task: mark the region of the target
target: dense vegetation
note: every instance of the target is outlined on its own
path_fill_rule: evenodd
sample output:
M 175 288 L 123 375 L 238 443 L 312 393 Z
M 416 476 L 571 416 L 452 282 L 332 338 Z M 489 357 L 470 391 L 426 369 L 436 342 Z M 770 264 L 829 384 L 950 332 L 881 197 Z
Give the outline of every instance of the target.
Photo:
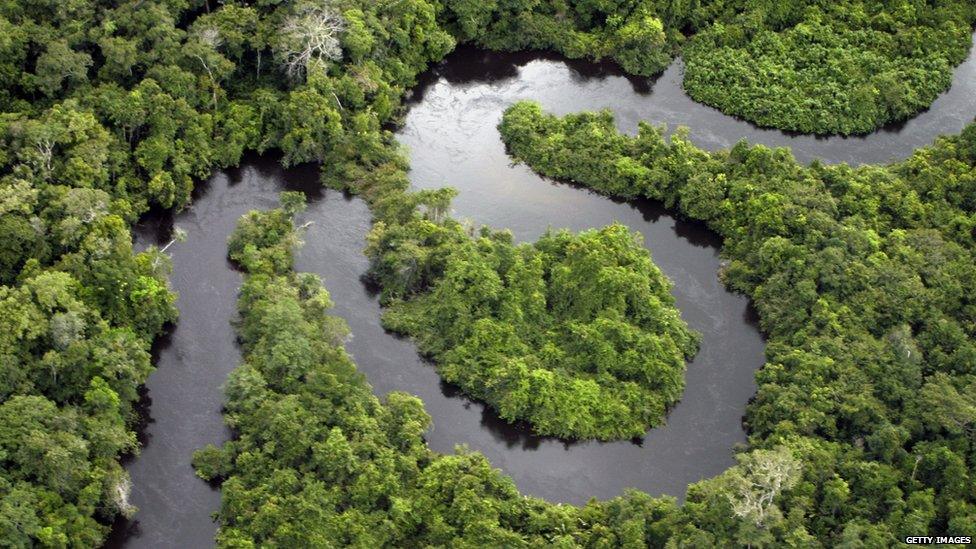
M 570 57 L 610 58 L 631 74 L 658 75 L 679 51 L 686 57 L 684 87 L 694 99 L 761 125 L 818 134 L 862 134 L 887 123 L 905 120 L 931 104 L 951 83 L 952 69 L 965 58 L 971 43 L 972 24 L 976 23 L 976 5 L 965 0 L 925 1 L 833 0 L 730 0 L 724 1 L 692 0 L 531 0 L 516 2 L 473 0 L 447 0 L 447 22 L 460 38 L 491 49 L 518 50 L 529 48 L 554 49 Z
M 974 410 L 973 275 L 975 129 L 945 140 L 892 167 L 799 167 L 785 152 L 741 145 L 727 153 L 705 154 L 679 135 L 667 144 L 649 127 L 636 138 L 623 138 L 600 116 L 554 120 L 521 106 L 505 133 L 516 154 L 546 173 L 575 179 L 616 195 L 651 195 L 710 225 L 726 237 L 727 281 L 757 299 L 771 342 L 760 390 L 748 416 L 751 446 L 727 473 L 690 487 L 685 505 L 637 493 L 576 509 L 524 498 L 478 454 L 434 455 L 420 438 L 428 420 L 415 399 L 398 393 L 378 402 L 339 346 L 343 330 L 323 313 L 329 303 L 317 280 L 290 272 L 294 196 L 280 213 L 252 215 L 231 243 L 231 254 L 249 274 L 241 302 L 246 362 L 229 387 L 229 418 L 241 436 L 224 449 L 207 450 L 196 459 L 204 476 L 225 479 L 220 538 L 223 544 L 323 545 L 349 543 L 401 545 L 697 545 L 884 545 L 907 533 L 976 530 L 972 475 Z M 149 371 L 149 344 L 176 315 L 166 281 L 168 261 L 159 250 L 134 253 L 128 226 L 150 207 L 177 208 L 187 205 L 195 178 L 238 163 L 244 150 L 280 149 L 285 163 L 321 162 L 323 182 L 362 194 L 385 234 L 407 234 L 394 259 L 434 268 L 415 280 L 376 276 L 398 313 L 428 304 L 427 292 L 449 290 L 444 274 L 463 261 L 481 262 L 480 243 L 507 249 L 499 236 L 463 239 L 447 212 L 450 192 L 409 193 L 404 161 L 384 125 L 396 121 L 401 97 L 418 73 L 452 49 L 456 37 L 496 47 L 544 47 L 613 57 L 634 73 L 658 72 L 684 39 L 673 29 L 694 32 L 749 11 L 735 2 L 599 2 L 372 0 L 225 2 L 153 0 L 57 1 L 0 1 L 0 366 L 0 543 L 12 545 L 92 546 L 101 542 L 114 516 L 132 512 L 119 455 L 135 449 L 133 404 Z M 905 42 L 958 55 L 958 13 L 945 1 L 933 16 L 902 25 Z M 408 229 L 422 225 L 449 236 L 452 246 L 425 242 Z M 370 252 L 378 275 L 389 250 Z M 901 2 L 888 11 L 911 10 L 916 3 Z
M 103 125 L 105 113 L 91 107 L 99 100 L 93 95 L 66 96 L 61 85 L 73 86 L 87 79 L 91 56 L 71 48 L 88 29 L 70 21 L 85 14 L 81 4 L 74 9 L 7 3 L 0 4 L 0 25 L 3 29 L 0 66 L 2 116 L 0 120 L 0 353 L 0 545 L 22 547 L 37 543 L 54 547 L 98 545 L 115 515 L 131 513 L 128 477 L 118 462 L 120 454 L 137 450 L 135 434 L 137 390 L 151 370 L 149 347 L 165 323 L 175 319 L 174 296 L 167 288 L 168 259 L 154 249 L 134 254 L 128 227 L 148 201 L 147 174 L 134 160 L 132 143 L 114 126 Z M 161 123 L 159 114 L 132 107 L 131 129 L 148 138 Z M 146 101 L 158 97 L 146 89 Z
M 592 502 L 583 508 L 553 504 L 520 495 L 511 480 L 492 468 L 482 455 L 459 448 L 453 456 L 431 453 L 422 437 L 430 420 L 417 397 L 391 392 L 381 401 L 375 396 L 342 347 L 347 330 L 343 321 L 326 315 L 332 302 L 316 276 L 292 271 L 292 252 L 299 240 L 291 216 L 301 208 L 301 195 L 283 194 L 281 209 L 246 214 L 230 241 L 230 257 L 242 266 L 246 278 L 241 294 L 238 330 L 246 358 L 227 383 L 227 420 L 239 436 L 219 449 L 212 446 L 198 452 L 193 460 L 201 477 L 221 480 L 223 493 L 218 544 L 225 547 L 278 546 L 300 547 L 391 546 L 527 547 L 549 545 L 566 547 L 661 546 L 671 537 L 695 543 L 710 539 L 693 525 L 714 520 L 729 522 L 738 508 L 749 525 L 778 515 L 778 509 L 756 500 L 774 497 L 798 479 L 798 461 L 781 447 L 748 455 L 722 476 L 699 486 L 700 506 L 679 510 L 671 498 L 654 499 L 636 491 L 606 502 Z
M 809 0 L 784 2 L 741 2 L 746 5 L 726 12 L 719 20 L 696 35 L 685 50 L 686 68 L 683 86 L 692 98 L 761 125 L 809 133 L 866 134 L 887 123 L 905 120 L 929 106 L 951 84 L 952 68 L 964 60 L 971 44 L 972 25 L 976 17 L 973 3 L 961 0 L 941 2 L 886 2 L 858 0 L 830 1 Z
M 484 230 L 478 239 L 470 238 L 459 223 L 419 219 L 391 228 L 381 223 L 373 230 L 367 252 L 373 261 L 372 276 L 391 296 L 398 287 L 429 288 L 406 299 L 390 299 L 383 323 L 390 329 L 413 336 L 422 351 L 433 358 L 442 377 L 495 407 L 503 419 L 528 421 L 537 433 L 572 438 L 616 439 L 643 436 L 649 427 L 661 423 L 667 408 L 679 399 L 684 387 L 684 361 L 697 351 L 697 340 L 674 309 L 669 282 L 653 263 L 638 237 L 621 224 L 573 235 L 565 231 L 548 233 L 533 244 L 513 245 L 510 233 Z M 424 250 L 420 261 L 410 250 Z
M 679 21 L 692 11 L 688 3 L 657 0 L 529 0 L 522 1 L 490 0 L 447 0 L 443 18 L 461 41 L 470 41 L 488 49 L 514 51 L 529 49 L 555 50 L 571 58 L 612 59 L 632 74 L 650 76 L 665 70 L 684 39 Z
M 690 218 L 703 221 L 723 236 L 727 265 L 721 274 L 727 285 L 753 297 L 769 340 L 766 365 L 757 375 L 759 390 L 746 415 L 752 447 L 786 444 L 802 462 L 802 481 L 784 498 L 783 509 L 823 544 L 861 538 L 869 545 L 890 543 L 914 531 L 970 531 L 976 526 L 972 466 L 976 459 L 972 389 L 976 378 L 976 268 L 976 125 L 971 125 L 958 137 L 947 137 L 890 167 L 799 166 L 787 150 L 739 144 L 728 152 L 709 153 L 695 148 L 680 131 L 667 142 L 659 129 L 644 124 L 635 138 L 617 133 L 609 112 L 553 117 L 531 103 L 520 103 L 507 111 L 500 128 L 513 156 L 545 175 L 571 180 L 614 196 L 645 196 L 661 201 Z M 787 544 L 792 534 L 768 523 L 762 536 Z
M 236 165 L 245 149 L 281 148 L 287 163 L 325 160 L 327 153 L 343 158 L 351 151 L 389 150 L 379 123 L 390 119 L 404 90 L 418 72 L 453 48 L 454 40 L 436 25 L 434 7 L 423 1 L 289 3 L 229 4 L 213 10 L 213 3 L 153 0 L 102 2 L 83 0 L 72 2 L 0 1 L 0 141 L 0 483 L 0 545 L 98 546 L 115 516 L 135 511 L 128 502 L 129 479 L 117 461 L 123 453 L 136 451 L 134 401 L 151 368 L 149 349 L 154 338 L 176 317 L 175 296 L 167 287 L 168 259 L 157 250 L 133 253 L 129 225 L 150 207 L 177 208 L 188 203 L 194 179 L 208 175 L 215 167 Z M 304 40 L 334 9 L 342 13 L 345 71 L 333 78 L 324 69 L 339 42 L 338 34 L 310 52 Z

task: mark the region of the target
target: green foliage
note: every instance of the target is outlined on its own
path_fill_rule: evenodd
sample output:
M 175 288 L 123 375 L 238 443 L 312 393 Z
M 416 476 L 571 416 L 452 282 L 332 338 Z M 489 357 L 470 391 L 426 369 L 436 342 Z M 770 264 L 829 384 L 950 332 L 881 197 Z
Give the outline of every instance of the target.
M 618 135 L 607 113 L 548 118 L 535 107 L 519 105 L 506 116 L 501 130 L 515 155 L 550 175 L 574 180 L 619 196 L 649 196 L 709 224 L 726 238 L 724 280 L 757 300 L 764 330 L 770 335 L 769 362 L 759 375 L 760 390 L 747 418 L 751 448 L 728 473 L 690 487 L 684 506 L 636 493 L 579 508 L 549 505 L 521 496 L 476 454 L 445 457 L 424 451 L 409 473 L 389 473 L 387 455 L 402 456 L 406 451 L 358 453 L 356 442 L 378 438 L 352 432 L 345 423 L 381 423 L 326 407 L 311 392 L 347 391 L 344 382 L 312 387 L 303 367 L 317 344 L 272 327 L 301 324 L 301 296 L 315 295 L 313 279 L 285 272 L 294 237 L 277 235 L 251 253 L 257 259 L 242 296 L 242 338 L 251 353 L 227 391 L 238 410 L 228 420 L 248 433 L 223 448 L 206 450 L 197 459 L 202 476 L 225 479 L 220 543 L 370 544 L 587 545 L 887 545 L 908 532 L 968 524 L 974 514 L 967 463 L 972 461 L 967 378 L 952 378 L 953 405 L 936 406 L 923 400 L 950 389 L 932 374 L 967 375 L 972 368 L 972 231 L 972 128 L 893 167 L 798 166 L 786 151 L 741 145 L 726 153 L 709 154 L 694 147 L 682 132 L 666 141 L 662 130 L 644 125 L 636 138 Z M 334 90 L 343 128 L 324 151 L 323 181 L 362 194 L 378 217 L 369 244 L 373 276 L 382 283 L 388 323 L 413 334 L 442 365 L 499 361 L 498 348 L 512 355 L 549 356 L 522 341 L 549 332 L 505 329 L 513 317 L 524 324 L 554 316 L 542 303 L 551 280 L 532 272 L 526 259 L 543 255 L 535 246 L 514 246 L 502 233 L 475 234 L 446 216 L 451 192 L 409 193 L 404 163 L 380 128 L 379 107 L 395 104 L 384 92 L 358 94 L 347 76 L 383 89 L 383 74 L 370 65 L 343 75 L 333 65 L 323 79 L 307 83 L 324 96 Z M 500 28 L 523 20 L 494 17 L 502 3 L 467 3 L 472 33 L 483 27 Z M 703 28 L 721 16 L 719 8 L 687 4 L 691 17 L 662 11 L 664 24 Z M 281 139 L 281 94 L 274 101 L 254 102 L 269 144 Z M 416 419 L 385 443 L 414 448 L 426 422 Z M 372 395 L 329 397 L 329 402 L 371 411 Z M 241 226 L 282 228 L 280 213 L 246 220 Z M 338 346 L 343 332 L 332 327 L 314 329 L 316 340 Z M 518 297 L 519 318 L 499 306 L 501 296 Z M 520 288 L 504 277 L 519 260 L 523 266 Z M 327 444 L 328 463 L 314 460 L 316 444 Z M 429 334 L 436 320 L 455 341 Z M 371 47 L 357 29 L 353 49 Z M 320 487 L 334 487 L 343 496 L 321 496 Z
M 242 219 L 237 230 L 231 236 L 229 242 L 229 258 L 236 262 L 249 271 L 254 273 L 261 272 L 271 274 L 289 271 L 292 266 L 292 248 L 297 245 L 291 220 L 293 213 L 281 209 L 262 214 L 253 211 Z M 281 201 L 290 203 L 297 200 L 298 204 L 304 206 L 304 196 L 299 193 L 287 193 Z M 293 209 L 298 212 L 301 207 Z
M 951 69 L 966 57 L 976 16 L 972 4 L 963 0 L 933 3 L 915 2 L 833 1 L 795 0 L 770 6 L 769 2 L 743 2 L 693 38 L 684 52 L 687 62 L 683 86 L 692 98 L 761 125 L 817 134 L 866 134 L 885 124 L 905 120 L 929 106 L 951 83 Z
M 912 115 L 946 87 L 950 68 L 965 55 L 972 6 L 962 2 L 724 2 L 628 0 L 335 0 L 328 7 L 341 17 L 340 52 L 293 80 L 275 54 L 284 21 L 318 2 L 211 2 L 65 2 L 0 2 L 0 448 L 0 544 L 92 547 L 101 542 L 114 517 L 131 513 L 120 455 L 135 450 L 133 402 L 151 369 L 148 347 L 176 313 L 164 253 L 133 251 L 128 226 L 150 207 L 181 208 L 189 202 L 194 179 L 239 162 L 245 151 L 279 149 L 287 163 L 321 162 L 323 182 L 362 194 L 378 220 L 375 233 L 398 247 L 370 251 L 391 312 L 458 378 L 479 373 L 456 365 L 508 361 L 544 380 L 566 371 L 583 381 L 643 377 L 666 385 L 641 401 L 648 424 L 680 391 L 680 364 L 694 349 L 667 296 L 666 283 L 625 230 L 549 235 L 536 244 L 516 246 L 499 234 L 473 235 L 447 217 L 452 190 L 407 193 L 406 163 L 386 128 L 398 118 L 401 98 L 422 70 L 452 49 L 457 38 L 497 49 L 549 48 L 573 57 L 612 58 L 633 74 L 657 74 L 688 41 L 688 89 L 700 99 L 764 124 L 815 131 L 858 132 Z M 884 545 L 917 531 L 968 531 L 976 523 L 972 490 L 973 288 L 975 126 L 892 167 L 800 167 L 785 152 L 745 146 L 710 156 L 679 135 L 666 144 L 660 130 L 644 126 L 636 139 L 617 135 L 605 114 L 569 117 L 558 123 L 536 112 L 506 117 L 508 146 L 538 168 L 621 196 L 650 196 L 710 224 L 726 238 L 726 282 L 756 298 L 769 339 L 769 359 L 747 419 L 753 447 L 729 473 L 691 487 L 685 505 L 636 493 L 578 508 L 525 498 L 477 453 L 432 454 L 421 439 L 429 420 L 417 399 L 400 393 L 377 399 L 340 346 L 346 329 L 326 314 L 331 302 L 316 278 L 291 272 L 298 199 L 286 197 L 280 212 L 249 215 L 231 241 L 231 256 L 248 272 L 241 302 L 245 362 L 228 384 L 228 421 L 241 436 L 221 449 L 209 448 L 194 460 L 202 477 L 222 480 L 221 545 L 565 546 Z M 589 269 L 600 270 L 621 292 L 594 293 Z M 430 323 L 453 319 L 451 341 L 429 336 Z M 484 385 L 485 398 L 510 394 L 514 418 L 523 394 Z M 777 490 L 758 492 L 771 469 L 785 470 Z M 634 345 L 647 347 L 659 370 L 625 352 Z M 762 519 L 745 501 L 772 493 Z M 570 305 L 555 288 L 587 297 Z
M 694 99 L 763 126 L 819 134 L 866 134 L 885 124 L 906 120 L 929 106 L 951 84 L 952 68 L 964 60 L 971 43 L 972 24 L 976 23 L 976 9 L 970 1 L 956 0 L 941 2 L 882 2 L 871 0 L 793 0 L 773 2 L 763 0 L 695 1 L 623 0 L 447 0 L 444 20 L 463 39 L 493 50 L 547 49 L 557 51 L 571 58 L 612 59 L 630 74 L 650 76 L 662 72 L 679 52 L 686 58 L 683 86 Z
M 126 192 L 112 183 L 112 174 L 118 165 L 113 153 L 116 143 L 91 112 L 83 109 L 75 100 L 65 100 L 33 118 L 13 113 L 6 116 L 0 130 L 6 153 L 0 171 L 0 223 L 5 237 L 0 249 L 0 407 L 0 529 L 0 538 L 11 545 L 97 546 L 114 516 L 133 512 L 127 501 L 128 479 L 117 459 L 137 449 L 134 432 L 136 392 L 151 371 L 149 345 L 176 316 L 175 297 L 167 287 L 168 259 L 154 249 L 134 254 L 127 224 L 134 212 Z
M 684 37 L 674 28 L 665 26 L 661 19 L 667 14 L 665 3 L 655 0 L 616 0 L 604 1 L 582 0 L 533 0 L 527 1 L 505 0 L 447 0 L 445 18 L 463 40 L 472 41 L 486 48 L 497 50 L 549 49 L 557 51 L 571 58 L 612 59 L 632 74 L 648 76 L 661 72 L 670 62 Z
M 342 321 L 327 315 L 332 302 L 317 277 L 284 269 L 251 271 L 244 264 L 245 280 L 239 303 L 242 317 L 238 328 L 244 349 L 244 363 L 232 374 L 227 387 L 227 420 L 239 437 L 220 448 L 209 447 L 196 453 L 194 462 L 201 477 L 222 482 L 219 546 L 283 545 L 296 546 L 503 546 L 526 547 L 553 544 L 566 546 L 661 545 L 676 517 L 673 499 L 656 500 L 635 492 L 605 503 L 594 502 L 582 508 L 553 505 L 519 494 L 511 480 L 492 468 L 484 457 L 461 448 L 452 456 L 432 453 L 421 437 L 431 421 L 417 398 L 397 392 L 378 399 L 341 346 L 346 330 Z M 292 253 L 296 229 L 281 232 L 281 219 L 289 219 L 284 209 L 245 215 L 231 240 L 261 256 Z
M 976 174 L 967 139 L 974 125 L 958 137 L 946 138 L 889 167 L 799 166 L 786 150 L 739 144 L 729 151 L 710 153 L 695 148 L 680 131 L 667 142 L 660 129 L 642 125 L 636 137 L 617 134 L 609 113 L 550 116 L 533 103 L 519 103 L 507 111 L 499 128 L 513 156 L 548 176 L 572 180 L 610 195 L 654 197 L 693 219 L 702 220 L 724 237 L 724 281 L 755 299 L 763 330 L 769 335 L 766 366 L 756 375 L 760 387 L 745 417 L 753 446 L 767 447 L 775 441 L 788 441 L 804 475 L 772 516 L 746 503 L 757 498 L 739 488 L 757 483 L 735 480 L 733 473 L 691 488 L 684 508 L 695 528 L 682 534 L 704 542 L 761 545 L 816 541 L 826 544 L 862 542 L 888 544 L 913 531 L 940 531 L 947 524 L 964 522 L 973 499 L 970 464 L 976 456 L 972 391 L 976 360 L 973 291 L 976 287 L 973 184 Z M 709 517 L 730 511 L 742 521 L 721 527 Z
M 154 0 L 121 3 L 81 0 L 70 2 L 0 2 L 0 225 L 0 408 L 33 403 L 55 416 L 8 430 L 0 452 L 0 545 L 96 546 L 116 516 L 134 511 L 125 500 L 129 483 L 117 459 L 135 450 L 133 402 L 150 369 L 148 345 L 176 315 L 175 296 L 167 286 L 168 258 L 155 249 L 135 255 L 128 226 L 150 207 L 181 208 L 189 202 L 194 180 L 209 175 L 213 168 L 237 164 L 245 151 L 280 148 L 287 163 L 333 160 L 337 174 L 399 161 L 389 154 L 388 133 L 379 128 L 395 116 L 400 97 L 418 73 L 453 47 L 453 38 L 437 26 L 438 5 L 422 0 L 343 0 L 335 5 L 350 21 L 342 63 L 316 69 L 303 84 L 287 80 L 271 52 L 282 23 L 301 3 L 227 2 L 204 10 L 201 2 Z M 291 269 L 290 242 L 273 249 L 233 248 L 233 258 L 256 272 L 275 273 Z M 290 216 L 300 204 L 289 198 L 288 212 L 276 220 L 255 220 L 253 231 L 290 230 Z M 62 465 L 63 479 L 35 468 L 54 471 Z
M 465 392 L 494 406 L 505 420 L 527 420 L 537 433 L 570 438 L 617 439 L 642 436 L 649 427 L 661 423 L 667 409 L 679 399 L 684 387 L 684 361 L 697 351 L 697 338 L 678 316 L 667 278 L 654 266 L 638 238 L 620 224 L 581 233 L 549 232 L 534 244 L 513 245 L 510 234 L 484 231 L 478 239 L 468 238 L 462 226 L 451 220 L 440 226 L 427 216 L 402 225 L 378 224 L 368 238 L 373 277 L 387 292 L 389 307 L 383 318 L 385 327 L 414 337 L 422 351 L 434 359 L 443 378 L 460 386 Z

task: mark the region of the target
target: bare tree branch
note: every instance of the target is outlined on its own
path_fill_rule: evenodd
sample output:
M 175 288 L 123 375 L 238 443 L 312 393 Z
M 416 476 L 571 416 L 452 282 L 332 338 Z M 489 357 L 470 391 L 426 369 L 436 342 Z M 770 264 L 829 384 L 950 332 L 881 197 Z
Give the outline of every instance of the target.
M 285 20 L 280 30 L 280 39 L 276 51 L 284 65 L 287 76 L 293 80 L 299 80 L 305 76 L 310 64 L 317 61 L 327 62 L 340 59 L 342 54 L 339 36 L 345 28 L 345 22 L 332 6 L 331 2 L 325 1 L 321 5 L 304 9 Z
M 768 518 L 775 509 L 775 499 L 781 492 L 794 486 L 798 482 L 800 474 L 800 464 L 786 448 L 780 447 L 774 450 L 759 450 L 745 456 L 734 470 L 733 483 L 735 487 L 727 496 L 735 516 L 752 521 L 757 528 L 764 528 Z

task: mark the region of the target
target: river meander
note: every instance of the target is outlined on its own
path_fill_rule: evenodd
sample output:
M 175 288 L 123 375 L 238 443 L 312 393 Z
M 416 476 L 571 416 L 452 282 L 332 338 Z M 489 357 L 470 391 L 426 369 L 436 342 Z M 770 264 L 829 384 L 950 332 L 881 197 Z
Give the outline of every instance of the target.
M 657 264 L 674 283 L 674 296 L 685 320 L 703 335 L 701 350 L 687 369 L 687 389 L 662 428 L 652 430 L 642 441 L 572 443 L 532 436 L 523 426 L 510 425 L 440 381 L 433 367 L 419 358 L 412 343 L 383 331 L 377 298 L 360 280 L 368 265 L 362 253 L 371 218 L 363 201 L 320 188 L 315 166 L 283 171 L 272 157 L 249 157 L 239 168 L 222 171 L 197 187 L 192 205 L 179 215 L 149 215 L 134 229 L 137 247 L 166 241 L 174 224 L 187 231 L 187 240 L 174 246 L 172 285 L 179 293 L 180 322 L 157 346 L 157 369 L 147 382 L 147 422 L 142 453 L 128 462 L 138 514 L 115 530 L 109 544 L 142 547 L 203 547 L 211 545 L 216 527 L 210 515 L 219 508 L 219 491 L 196 478 L 189 463 L 193 451 L 209 442 L 218 444 L 229 436 L 221 416 L 223 382 L 240 359 L 232 328 L 241 276 L 226 259 L 226 240 L 240 216 L 249 210 L 272 208 L 281 189 L 303 190 L 310 204 L 301 221 L 311 221 L 296 268 L 321 275 L 336 304 L 334 313 L 348 321 L 353 336 L 346 346 L 379 395 L 396 389 L 420 396 L 434 421 L 427 438 L 432 449 L 450 453 L 460 443 L 485 454 L 493 465 L 512 477 L 523 492 L 566 503 L 612 497 L 629 487 L 681 497 L 687 484 L 719 473 L 732 463 L 733 447 L 746 441 L 741 419 L 755 387 L 753 372 L 763 364 L 763 341 L 747 299 L 727 291 L 718 280 L 720 238 L 698 224 L 675 219 L 659 205 L 645 201 L 621 202 L 538 177 L 523 166 L 512 166 L 495 129 L 503 110 L 515 101 L 531 98 L 557 114 L 612 107 L 622 131 L 634 132 L 639 120 L 689 127 L 693 141 L 710 150 L 727 147 L 742 139 L 774 146 L 790 146 L 800 161 L 875 163 L 902 158 L 940 134 L 957 133 L 976 111 L 976 60 L 972 54 L 955 72 L 953 85 L 929 110 L 901 125 L 856 138 L 796 136 L 758 128 L 692 101 L 682 92 L 680 60 L 655 80 L 628 78 L 609 65 L 567 61 L 547 54 L 494 54 L 462 48 L 429 72 L 408 99 L 409 111 L 397 138 L 410 150 L 411 180 L 416 188 L 452 186 L 460 190 L 453 206 L 455 217 L 512 230 L 518 240 L 533 240 L 549 227 L 579 230 L 619 221 L 642 234 Z

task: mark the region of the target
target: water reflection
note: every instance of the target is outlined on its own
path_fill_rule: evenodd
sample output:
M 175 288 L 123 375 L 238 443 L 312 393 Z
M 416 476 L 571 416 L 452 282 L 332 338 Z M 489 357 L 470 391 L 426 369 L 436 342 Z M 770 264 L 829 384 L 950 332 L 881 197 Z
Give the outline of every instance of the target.
M 723 114 L 716 109 L 697 103 L 685 94 L 681 84 L 684 72 L 683 60 L 678 59 L 656 78 L 636 78 L 625 74 L 613 63 L 592 63 L 580 60 L 565 60 L 551 53 L 491 53 L 468 47 L 462 47 L 424 76 L 408 97 L 408 105 L 415 105 L 426 101 L 442 87 L 473 94 L 484 93 L 486 85 L 492 88 L 492 100 L 508 102 L 523 99 L 537 100 L 557 114 L 609 108 L 616 112 L 619 129 L 635 133 L 639 120 L 666 125 L 672 130 L 680 126 L 690 127 L 692 141 L 709 150 L 728 148 L 741 139 L 770 146 L 788 146 L 802 163 L 819 158 L 831 163 L 884 163 L 907 157 L 914 149 L 930 144 L 938 135 L 958 133 L 973 117 L 976 95 L 976 51 L 971 49 L 966 60 L 954 70 L 951 88 L 938 97 L 931 107 L 908 120 L 887 125 L 867 136 L 815 136 L 758 127 L 751 123 Z

